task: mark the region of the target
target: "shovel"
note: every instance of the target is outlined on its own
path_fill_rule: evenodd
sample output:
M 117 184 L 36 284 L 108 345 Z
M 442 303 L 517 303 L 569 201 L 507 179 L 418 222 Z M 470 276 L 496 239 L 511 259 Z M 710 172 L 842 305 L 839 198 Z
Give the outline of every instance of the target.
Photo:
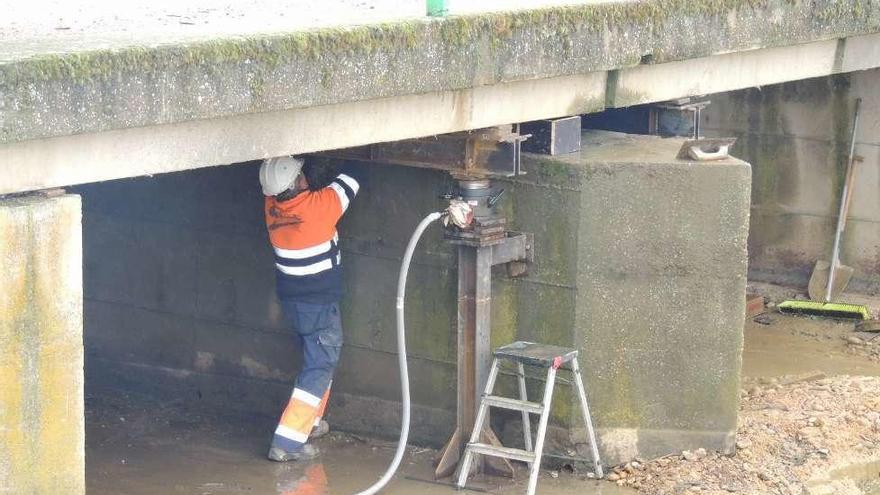
M 856 98 L 850 149 L 844 183 L 842 192 L 836 232 L 830 261 L 821 260 L 817 261 L 808 284 L 808 295 L 812 300 L 827 303 L 838 298 L 848 284 L 853 274 L 853 268 L 845 265 L 841 265 L 839 260 L 840 242 L 846 223 L 851 198 L 855 165 L 857 161 L 854 154 L 861 99 Z

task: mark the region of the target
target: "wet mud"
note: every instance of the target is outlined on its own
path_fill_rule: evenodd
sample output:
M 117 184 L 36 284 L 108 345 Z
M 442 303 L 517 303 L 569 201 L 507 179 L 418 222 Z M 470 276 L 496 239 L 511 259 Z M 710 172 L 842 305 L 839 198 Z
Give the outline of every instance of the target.
M 87 399 L 87 491 L 89 495 L 247 494 L 286 495 L 351 494 L 366 488 L 381 476 L 394 453 L 394 443 L 339 433 L 332 433 L 316 441 L 322 455 L 316 462 L 274 463 L 265 457 L 274 424 L 269 418 L 253 418 L 188 411 L 174 403 L 158 404 L 149 397 L 129 393 L 103 394 Z M 451 479 L 434 482 L 432 476 L 435 450 L 410 446 L 398 474 L 383 494 L 452 494 Z M 635 492 L 609 483 L 587 479 L 585 474 L 566 472 L 558 473 L 544 470 L 539 481 L 539 493 L 552 495 L 573 493 L 604 495 L 618 495 Z M 516 479 L 476 477 L 469 484 L 474 490 L 465 493 L 519 494 L 525 491 L 526 469 L 520 467 Z
M 315 463 L 274 463 L 264 458 L 274 425 L 274 418 L 258 418 L 190 410 L 181 403 L 163 402 L 132 392 L 92 391 L 86 400 L 87 492 L 91 495 L 127 494 L 134 495 L 185 494 L 275 494 L 279 495 L 350 494 L 367 487 L 383 473 L 393 453 L 394 443 L 334 432 L 316 442 L 323 455 Z M 747 321 L 743 357 L 743 376 L 746 383 L 760 379 L 807 374 L 880 376 L 880 364 L 866 356 L 852 354 L 845 339 L 853 331 L 851 323 L 830 321 L 772 314 L 767 325 Z M 453 493 L 450 480 L 432 481 L 434 449 L 409 447 L 398 475 L 384 494 L 419 493 L 425 495 Z M 614 483 L 588 479 L 585 473 L 542 471 L 538 487 L 541 494 L 619 495 L 636 493 L 634 489 L 621 487 Z M 474 493 L 523 494 L 527 471 L 520 465 L 516 480 L 481 476 L 468 483 Z M 857 480 L 864 494 L 880 493 L 874 464 L 839 470 L 832 476 Z

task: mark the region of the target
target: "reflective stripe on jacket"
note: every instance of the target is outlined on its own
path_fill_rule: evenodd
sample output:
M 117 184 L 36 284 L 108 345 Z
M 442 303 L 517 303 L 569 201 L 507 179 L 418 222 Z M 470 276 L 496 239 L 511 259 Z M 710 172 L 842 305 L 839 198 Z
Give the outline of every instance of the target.
M 329 186 L 320 190 L 303 192 L 286 201 L 279 201 L 274 197 L 265 197 L 265 217 L 270 240 L 275 253 L 278 297 L 284 299 L 315 303 L 328 303 L 338 301 L 342 295 L 341 254 L 338 245 L 337 223 L 348 207 L 359 189 L 359 184 L 349 176 L 340 173 Z

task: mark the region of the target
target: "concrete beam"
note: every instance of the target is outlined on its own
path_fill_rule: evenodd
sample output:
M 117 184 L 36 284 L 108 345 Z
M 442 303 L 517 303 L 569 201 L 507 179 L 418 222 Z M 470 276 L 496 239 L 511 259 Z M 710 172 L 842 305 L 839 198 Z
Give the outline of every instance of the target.
M 593 112 L 604 108 L 605 72 L 587 74 L 509 83 L 464 90 L 389 98 L 274 112 L 244 114 L 230 117 L 34 140 L 0 145 L 0 194 L 183 170 L 281 155 L 321 151 L 493 126 L 523 121 Z
M 760 49 L 653 65 L 645 65 L 621 70 L 609 76 L 608 107 L 621 107 L 673 99 L 687 96 L 702 95 L 830 75 L 837 73 L 880 67 L 880 33 L 844 39 L 832 40 L 775 48 Z
M 0 272 L 0 286 L 3 294 L 0 298 L 0 358 L 0 493 L 20 494 L 55 493 L 82 495 L 85 491 L 84 466 L 82 264 L 81 206 L 79 196 L 63 195 L 49 198 L 41 196 L 0 199 L 0 258 L 4 268 Z
M 840 72 L 849 72 L 873 69 L 879 66 L 878 61 L 880 58 L 880 34 L 873 34 L 846 38 L 843 42 L 845 43 L 840 64 Z

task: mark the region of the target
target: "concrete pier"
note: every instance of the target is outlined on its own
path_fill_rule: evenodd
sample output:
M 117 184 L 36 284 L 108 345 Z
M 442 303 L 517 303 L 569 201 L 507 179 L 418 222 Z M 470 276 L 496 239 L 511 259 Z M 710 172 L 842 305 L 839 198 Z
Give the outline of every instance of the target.
M 83 350 L 81 206 L 79 196 L 65 195 L 50 197 L 34 196 L 0 199 L 0 258 L 4 267 L 0 272 L 0 386 L 0 493 L 21 494 L 59 494 L 80 495 L 84 492 Z
M 573 217 L 575 251 L 563 262 L 574 281 L 572 338 L 579 349 L 607 459 L 624 461 L 640 456 L 647 458 L 697 447 L 732 453 L 736 427 L 746 279 L 751 171 L 747 163 L 733 158 L 703 163 L 675 159 L 681 140 L 596 132 L 585 134 L 583 152 L 549 162 L 548 166 L 567 167 L 576 178 L 578 208 L 563 213 Z

